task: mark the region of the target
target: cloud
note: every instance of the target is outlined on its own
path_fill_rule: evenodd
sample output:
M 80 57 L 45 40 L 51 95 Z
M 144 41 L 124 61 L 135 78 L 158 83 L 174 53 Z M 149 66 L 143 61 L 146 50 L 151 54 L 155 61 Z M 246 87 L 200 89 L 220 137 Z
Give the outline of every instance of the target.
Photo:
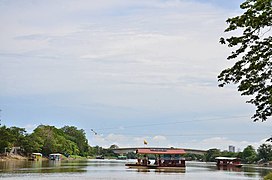
M 167 140 L 168 139 L 164 136 L 159 135 L 155 136 L 154 136 L 152 140 L 157 143 L 161 143 Z
M 243 141 L 238 141 L 234 139 L 220 136 L 214 137 L 198 140 L 194 140 L 192 139 L 184 143 L 173 143 L 170 138 L 161 135 L 149 136 L 134 136 L 118 134 L 109 134 L 105 136 L 101 135 L 95 136 L 94 140 L 91 145 L 99 144 L 97 145 L 107 148 L 114 144 L 118 145 L 120 148 L 139 147 L 144 147 L 143 141 L 145 140 L 148 142 L 147 147 L 172 147 L 189 149 L 193 149 L 206 150 L 214 148 L 220 149 L 221 151 L 228 150 L 229 145 L 235 146 L 236 151 L 241 151 L 249 145 L 252 145 L 256 151 L 261 144 L 266 143 L 266 139 L 261 139 L 258 141 L 249 141 L 241 140 Z
M 204 139 L 200 141 L 196 141 L 188 142 L 184 144 L 181 145 L 184 147 L 188 147 L 198 149 L 206 149 L 216 148 L 222 150 L 228 150 L 228 146 L 230 146 L 231 145 L 236 147 L 236 151 L 241 151 L 249 145 L 252 145 L 257 151 L 257 149 L 261 144 L 266 143 L 266 139 L 262 139 L 258 141 L 254 142 L 255 141 L 249 141 L 241 140 L 243 141 L 238 141 L 234 139 L 225 137 L 214 137 L 210 138 Z
M 56 29 L 54 25 L 46 25 L 46 28 L 36 28 L 29 25 L 36 25 L 36 21 L 23 26 L 19 24 L 12 17 L 9 24 L 17 26 L 18 31 L 10 31 L 5 33 L 12 39 L 5 39 L 5 53 L 15 52 L 24 57 L 24 61 L 18 59 L 14 60 L 19 66 L 23 76 L 16 76 L 16 80 L 10 74 L 18 74 L 18 68 L 4 60 L 2 63 L 7 70 L 4 75 L 9 81 L 17 81 L 15 88 L 6 83 L 4 93 L 24 94 L 35 93 L 48 93 L 64 91 L 71 91 L 92 90 L 91 84 L 99 82 L 105 86 L 118 83 L 121 85 L 138 84 L 162 87 L 181 87 L 193 84 L 192 88 L 197 85 L 211 85 L 211 77 L 215 76 L 217 72 L 211 73 L 209 63 L 199 63 L 199 54 L 203 61 L 209 61 L 211 54 L 217 54 L 212 50 L 216 45 L 211 41 L 207 41 L 206 38 L 217 40 L 217 36 L 213 36 L 214 32 L 207 34 L 203 28 L 207 28 L 211 26 L 201 23 L 213 19 L 212 26 L 218 23 L 218 14 L 208 13 L 212 8 L 205 5 L 174 1 L 146 3 L 144 2 L 136 3 L 132 1 L 127 2 L 123 5 L 124 1 L 119 1 L 98 3 L 68 2 L 61 8 L 56 8 L 63 3 L 59 1 L 51 10 L 53 14 L 63 14 L 63 28 Z M 93 12 L 98 7 L 102 12 L 112 8 L 113 12 L 116 8 L 124 10 L 128 7 L 133 7 L 139 5 L 136 11 L 127 15 L 106 16 L 98 21 L 84 19 L 83 23 L 77 23 L 67 20 L 67 14 L 73 12 L 75 20 L 88 15 L 79 13 L 83 10 Z M 43 15 L 43 19 L 49 19 L 56 23 L 51 17 L 50 13 L 43 13 L 46 9 L 39 10 L 43 7 L 51 7 L 55 2 L 48 1 L 46 6 L 40 2 L 36 4 L 27 3 L 21 8 L 37 10 L 31 12 L 32 19 L 39 19 L 38 13 Z M 27 21 L 30 13 L 26 12 L 19 17 Z M 36 69 L 40 72 L 38 77 L 32 76 Z M 192 6 L 194 11 L 189 13 L 186 9 Z M 4 11 L 3 14 L 9 14 L 9 11 Z M 29 28 L 26 34 L 24 27 Z M 195 33 L 199 34 L 195 40 Z M 194 27 L 197 24 L 203 27 Z M 69 78 L 69 83 L 64 79 Z M 4 77 L 3 81 L 8 81 Z M 203 30 L 198 32 L 199 28 Z M 200 78 L 198 73 L 202 74 Z M 51 57 L 55 57 L 53 61 Z
M 22 113 L 30 112 L 24 116 L 28 124 L 39 124 L 41 118 L 47 125 L 57 122 L 58 118 L 67 120 L 59 122 L 64 124 L 75 121 L 83 127 L 100 127 L 106 123 L 121 126 L 138 123 L 147 122 L 190 120 L 198 116 L 204 117 L 221 116 L 228 114 L 249 114 L 252 109 L 245 107 L 244 100 L 235 91 L 233 87 L 222 89 L 217 88 L 217 74 L 231 63 L 225 62 L 228 52 L 227 48 L 220 47 L 218 41 L 223 32 L 225 26 L 225 19 L 231 14 L 236 14 L 236 9 L 231 10 L 216 6 L 212 3 L 207 4 L 200 1 L 160 1 L 156 0 L 146 1 L 119 0 L 107 1 L 65 1 L 61 0 L 55 1 L 0 1 L 0 22 L 6 26 L 1 27 L 0 40 L 0 81 L 1 85 L 0 98 L 5 108 L 12 112 L 9 118 L 14 120 L 13 124 L 21 124 Z M 90 143 L 107 146 L 117 143 L 123 146 L 143 145 L 143 139 L 147 139 L 152 145 L 178 145 L 179 139 L 174 140 L 149 127 L 139 132 L 143 134 L 151 131 L 152 135 L 139 135 L 131 137 L 113 132 L 105 133 L 99 136 L 91 137 Z M 185 127 L 189 131 L 207 129 L 214 124 L 195 124 Z M 207 149 L 212 141 L 202 141 L 202 147 Z M 177 126 L 170 130 L 177 131 L 182 127 Z M 226 125 L 227 120 L 220 120 L 221 124 Z M 220 139 L 229 143 L 236 143 L 225 139 Z M 125 134 L 126 129 L 118 129 Z

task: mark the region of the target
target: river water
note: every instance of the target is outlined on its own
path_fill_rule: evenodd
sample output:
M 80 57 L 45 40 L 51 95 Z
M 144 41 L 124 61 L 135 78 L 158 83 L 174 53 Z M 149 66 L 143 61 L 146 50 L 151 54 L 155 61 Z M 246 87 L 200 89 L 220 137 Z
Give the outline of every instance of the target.
M 82 180 L 86 179 L 99 180 L 137 180 L 141 179 L 150 180 L 179 179 L 192 180 L 197 179 L 206 180 L 216 179 L 220 180 L 253 179 L 262 179 L 267 173 L 272 172 L 272 168 L 263 168 L 252 166 L 244 166 L 241 168 L 236 169 L 218 170 L 214 163 L 193 162 L 187 161 L 184 172 L 157 172 L 154 170 L 144 171 L 140 171 L 136 169 L 130 169 L 125 166 L 126 160 L 87 160 L 83 161 L 13 161 L 0 161 L 0 179 L 16 179 L 20 180 L 39 179 L 53 179 L 60 180 L 73 179 Z

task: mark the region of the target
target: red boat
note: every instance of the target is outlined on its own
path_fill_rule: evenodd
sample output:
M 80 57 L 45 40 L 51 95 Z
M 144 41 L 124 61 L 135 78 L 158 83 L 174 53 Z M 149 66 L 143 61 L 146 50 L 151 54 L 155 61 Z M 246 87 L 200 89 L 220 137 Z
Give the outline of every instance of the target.
M 186 153 L 184 150 L 180 149 L 154 149 L 150 148 L 152 149 L 137 149 L 136 152 L 141 158 L 140 157 L 138 158 L 136 163 L 130 163 L 124 164 L 130 168 L 145 169 L 149 169 L 164 170 L 184 170 L 185 168 L 185 159 L 181 157 L 181 155 Z M 156 156 L 155 162 L 152 165 L 148 157 L 149 153 Z
M 229 157 L 217 157 L 215 158 L 216 162 L 216 165 L 219 167 L 238 167 L 238 168 L 242 167 L 241 160 L 239 158 Z

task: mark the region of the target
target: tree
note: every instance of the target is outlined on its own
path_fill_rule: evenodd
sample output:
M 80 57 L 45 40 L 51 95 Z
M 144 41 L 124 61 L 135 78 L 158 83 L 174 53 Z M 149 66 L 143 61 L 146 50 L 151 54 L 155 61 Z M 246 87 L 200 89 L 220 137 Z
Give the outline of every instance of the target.
M 62 130 L 55 127 L 54 126 L 40 125 L 34 131 L 31 135 L 33 136 L 37 143 L 41 145 L 41 152 L 46 155 L 53 153 L 60 152 L 58 153 L 69 154 L 78 155 L 79 153 L 79 149 L 76 143 L 68 139 L 67 138 Z
M 83 156 L 87 156 L 88 148 L 89 148 L 88 141 L 86 137 L 85 133 L 83 129 L 78 130 L 77 127 L 73 126 L 64 126 L 64 127 L 60 129 L 63 131 L 66 137 L 66 138 L 75 143 L 76 143 L 79 149 L 79 155 Z
M 249 96 L 252 98 L 246 102 L 256 106 L 256 111 L 252 118 L 255 121 L 261 120 L 262 121 L 266 121 L 272 114 L 272 39 L 271 35 L 272 15 L 272 0 L 247 0 L 239 6 L 245 11 L 242 15 L 227 19 L 226 21 L 229 25 L 225 30 L 225 32 L 230 32 L 235 31 L 236 33 L 243 32 L 240 36 L 233 36 L 226 38 L 220 38 L 220 44 L 226 44 L 234 51 L 226 58 L 229 60 L 238 60 L 233 66 L 222 71 L 218 76 L 219 86 L 222 87 L 230 83 L 238 84 L 238 91 L 240 91 L 242 96 Z
M 221 153 L 219 149 L 213 148 L 215 149 L 210 149 L 206 152 L 208 153 L 205 153 L 204 158 L 205 156 L 205 161 L 208 162 L 215 161 L 215 158 L 222 155 L 221 154 Z
M 1 126 L 0 129 L 0 153 L 1 153 L 5 152 L 5 148 L 10 148 L 12 147 L 12 143 L 10 141 L 11 134 L 9 130 L 6 126 Z
M 24 143 L 25 139 L 26 132 L 24 128 L 14 127 L 7 128 L 6 126 L 1 126 L 0 129 L 0 153 L 2 153 L 6 151 L 4 150 L 9 150 L 13 147 L 22 147 L 23 143 Z
M 10 127 L 9 130 L 12 138 L 12 142 L 11 140 L 13 146 L 16 147 L 16 146 L 20 147 L 22 144 L 25 138 L 26 132 L 27 131 L 23 128 L 16 127 L 14 126 L 15 127 Z
M 35 136 L 35 134 L 32 134 L 28 135 L 28 133 L 25 137 L 24 142 L 23 140 L 22 146 L 24 150 L 25 154 L 27 154 L 35 152 L 41 152 L 42 150 L 43 143 L 42 143 L 43 141 L 41 137 Z
M 118 145 L 114 144 L 110 146 L 109 149 L 115 149 L 119 148 Z
M 257 154 L 254 148 L 252 148 L 254 147 L 250 145 L 248 146 L 243 150 L 242 155 L 242 162 L 245 163 L 250 163 L 250 164 L 255 162 L 257 157 Z
M 264 161 L 265 162 L 269 162 L 267 161 L 272 160 L 272 145 L 268 144 L 263 144 L 258 148 L 257 152 L 258 150 L 258 155 L 259 159 Z

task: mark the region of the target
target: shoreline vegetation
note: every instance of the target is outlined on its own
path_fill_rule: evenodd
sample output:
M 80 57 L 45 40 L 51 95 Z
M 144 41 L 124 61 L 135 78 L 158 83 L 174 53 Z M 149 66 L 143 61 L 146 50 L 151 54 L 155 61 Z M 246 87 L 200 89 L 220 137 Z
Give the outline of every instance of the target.
M 86 137 L 85 131 L 74 126 L 65 126 L 61 128 L 56 128 L 55 126 L 45 125 L 39 125 L 34 129 L 32 133 L 27 133 L 24 128 L 0 126 L 0 161 L 11 160 L 24 160 L 29 158 L 32 153 L 41 153 L 44 159 L 53 153 L 58 153 L 62 154 L 62 159 L 67 160 L 94 159 L 98 157 L 102 157 L 106 159 L 117 159 L 119 155 L 114 153 L 114 149 L 118 148 L 118 146 L 113 144 L 109 148 L 105 148 L 97 146 L 90 146 Z M 215 158 L 219 156 L 240 158 L 243 164 L 253 164 L 263 166 L 272 166 L 272 146 L 270 142 L 259 146 L 256 151 L 253 146 L 249 145 L 241 152 L 236 152 L 222 151 L 216 148 L 210 149 L 203 155 L 189 154 L 185 154 L 182 156 L 188 160 L 207 162 L 215 162 Z M 125 155 L 127 159 L 133 159 L 137 158 L 135 153 L 130 152 Z
M 0 161 L 25 161 L 29 160 L 29 157 L 20 155 L 9 154 L 7 155 L 0 154 Z M 66 161 L 81 160 L 96 159 L 96 157 L 89 157 L 75 156 L 71 156 L 69 157 L 62 157 L 60 161 Z M 242 164 L 245 166 L 265 167 L 272 168 L 272 162 L 268 162 L 270 163 L 262 163 L 258 164 L 254 163 L 250 164 Z M 43 158 L 39 161 L 46 161 L 51 160 L 47 157 L 41 157 Z M 115 160 L 117 158 L 113 157 L 105 158 L 106 159 L 111 159 Z M 211 162 L 205 162 L 208 163 L 213 163 Z M 193 161 L 197 161 L 199 160 L 195 160 Z M 201 162 L 203 162 L 202 160 Z

